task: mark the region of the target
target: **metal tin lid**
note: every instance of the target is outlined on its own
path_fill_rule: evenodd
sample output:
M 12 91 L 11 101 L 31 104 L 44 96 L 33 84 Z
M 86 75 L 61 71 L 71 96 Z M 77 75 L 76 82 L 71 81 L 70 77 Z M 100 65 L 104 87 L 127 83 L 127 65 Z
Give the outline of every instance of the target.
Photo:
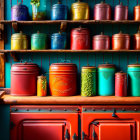
M 23 34 L 21 30 L 20 33 L 18 33 L 12 34 L 11 39 L 27 39 L 27 35 Z
M 50 36 L 53 38 L 54 37 L 62 38 L 66 37 L 66 33 L 54 33 Z
M 128 9 L 128 6 L 124 6 L 122 2 L 118 5 L 117 4 L 115 8 L 124 8 Z
M 77 6 L 88 7 L 89 7 L 88 3 L 77 1 L 79 2 L 73 3 L 71 7 L 73 8 L 77 8 Z
M 96 72 L 96 67 L 94 66 L 83 66 L 82 68 L 82 72 Z
M 131 64 L 127 66 L 129 67 L 140 67 L 140 64 L 136 63 L 138 64 Z
M 89 30 L 87 28 L 83 28 L 79 27 L 80 28 L 76 28 L 72 29 L 71 33 L 72 31 L 72 34 L 81 34 L 79 35 L 84 34 L 89 34 Z
M 82 69 L 96 69 L 96 67 L 94 66 L 83 66 Z
M 55 8 L 58 9 L 56 8 L 61 9 L 67 9 L 67 6 L 60 3 L 56 3 L 58 4 L 55 4 L 51 7 L 53 8 Z
M 139 37 L 140 37 L 140 25 L 138 31 L 135 35 L 134 33 L 134 36 Z
M 115 34 L 111 37 L 114 38 L 130 38 L 129 34 L 123 34 L 121 31 L 117 34 Z
M 37 76 L 37 79 L 46 79 L 46 76 L 40 75 L 42 76 Z
M 101 33 L 102 34 L 98 35 L 93 36 L 93 39 L 97 40 L 96 39 L 98 40 L 99 39 L 108 39 L 110 37 L 108 35 L 104 35 L 101 31 Z
M 103 1 L 102 2 L 95 5 L 94 7 L 97 8 L 111 8 L 109 4 L 108 4 Z
M 115 68 L 115 65 L 113 64 L 102 64 L 97 67 L 99 68 Z
M 36 33 L 32 34 L 32 36 L 30 37 L 35 38 L 46 38 L 48 36 L 46 34 L 42 33 L 40 33 L 39 31 Z
M 11 8 L 14 9 L 18 9 L 16 8 L 23 9 L 28 9 L 26 5 L 22 5 L 20 2 L 18 5 L 15 5 Z
M 128 74 L 126 73 L 125 73 L 122 71 L 115 73 L 115 75 L 120 76 L 126 76 Z
M 135 5 L 134 9 L 140 9 L 140 4 L 136 6 Z

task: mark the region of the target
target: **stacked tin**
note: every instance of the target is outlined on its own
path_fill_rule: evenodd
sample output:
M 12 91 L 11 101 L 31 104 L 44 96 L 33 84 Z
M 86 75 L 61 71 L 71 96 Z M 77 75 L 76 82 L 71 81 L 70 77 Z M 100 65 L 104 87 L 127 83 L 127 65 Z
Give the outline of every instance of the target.
M 137 33 L 135 35 L 134 33 L 133 40 L 133 46 L 135 50 L 140 50 L 140 26 L 139 29 Z

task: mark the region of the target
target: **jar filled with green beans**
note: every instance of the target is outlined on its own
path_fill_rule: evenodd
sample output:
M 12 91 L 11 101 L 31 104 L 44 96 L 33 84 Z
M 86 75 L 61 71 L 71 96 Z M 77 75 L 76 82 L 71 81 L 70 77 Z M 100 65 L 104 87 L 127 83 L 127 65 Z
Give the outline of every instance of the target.
M 84 66 L 83 68 L 82 66 L 81 81 L 81 96 L 92 96 L 96 95 L 96 67 L 92 66 Z

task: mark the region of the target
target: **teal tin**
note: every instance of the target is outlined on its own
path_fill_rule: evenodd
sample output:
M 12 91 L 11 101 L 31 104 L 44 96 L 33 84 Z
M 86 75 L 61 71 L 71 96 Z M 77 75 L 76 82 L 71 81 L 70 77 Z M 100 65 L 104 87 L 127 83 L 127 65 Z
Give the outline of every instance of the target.
M 98 94 L 101 96 L 111 96 L 115 94 L 115 69 L 116 71 L 115 65 L 111 64 L 102 64 L 98 66 Z
M 91 96 L 95 96 L 96 94 L 96 67 L 92 66 L 84 66 L 83 68 L 82 66 L 81 81 L 81 96 L 87 96 L 85 97 Z
M 129 82 L 128 87 L 129 91 L 132 96 L 140 96 L 140 64 L 130 64 L 132 65 L 128 65 L 128 84 Z
M 42 50 L 47 49 L 47 35 L 43 33 L 37 32 L 38 33 L 32 34 L 31 39 L 31 50 Z

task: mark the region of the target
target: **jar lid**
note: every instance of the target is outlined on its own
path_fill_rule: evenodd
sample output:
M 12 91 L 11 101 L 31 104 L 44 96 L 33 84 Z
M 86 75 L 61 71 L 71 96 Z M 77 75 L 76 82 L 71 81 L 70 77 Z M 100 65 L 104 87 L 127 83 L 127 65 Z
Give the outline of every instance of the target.
M 38 30 L 38 32 L 31 35 L 32 38 L 46 38 L 48 36 L 44 33 L 40 33 Z
M 88 3 L 78 1 L 78 2 L 72 4 L 72 7 L 75 8 L 78 6 L 80 6 L 89 7 Z
M 16 33 L 12 34 L 11 38 L 14 39 L 27 39 L 27 35 L 23 34 L 21 30 L 20 33 Z
M 37 76 L 38 79 L 46 79 L 46 76 L 40 75 L 42 76 Z
M 128 6 L 124 6 L 122 2 L 118 5 L 116 5 L 116 8 L 127 8 L 128 10 Z
M 122 71 L 115 73 L 115 75 L 127 75 L 127 73 L 125 73 Z
M 82 69 L 96 69 L 96 67 L 94 66 L 83 66 Z
M 93 39 L 108 39 L 110 37 L 108 35 L 104 35 L 102 31 L 100 35 L 97 35 L 93 36 Z
M 60 3 L 62 2 L 58 2 L 58 3 L 53 5 L 52 8 L 61 8 L 59 9 L 63 8 L 67 8 L 67 6 L 62 4 Z
M 26 5 L 21 5 L 23 4 L 19 3 L 18 4 L 13 6 L 12 9 L 23 8 L 28 9 Z
M 136 34 L 133 34 L 137 37 L 140 37 L 140 25 L 138 31 Z
M 127 38 L 130 38 L 129 34 L 123 34 L 121 31 L 117 34 L 115 34 L 111 37 L 116 38 L 125 38 L 123 37 Z
M 61 37 L 59 38 L 63 37 L 66 37 L 66 33 L 62 32 L 64 33 L 54 33 L 50 36 L 53 37 Z
M 134 9 L 140 9 L 140 4 L 136 6 L 135 5 Z
M 136 63 L 138 64 L 131 64 L 127 66 L 129 67 L 140 67 L 140 64 Z
M 95 5 L 94 7 L 97 8 L 110 8 L 110 5 L 106 3 L 103 1 L 102 2 Z
M 97 67 L 99 68 L 115 68 L 115 65 L 113 64 L 102 64 Z
M 78 27 L 80 28 L 76 28 L 72 29 L 72 32 L 71 30 L 72 34 L 89 34 L 89 30 L 86 28 Z

